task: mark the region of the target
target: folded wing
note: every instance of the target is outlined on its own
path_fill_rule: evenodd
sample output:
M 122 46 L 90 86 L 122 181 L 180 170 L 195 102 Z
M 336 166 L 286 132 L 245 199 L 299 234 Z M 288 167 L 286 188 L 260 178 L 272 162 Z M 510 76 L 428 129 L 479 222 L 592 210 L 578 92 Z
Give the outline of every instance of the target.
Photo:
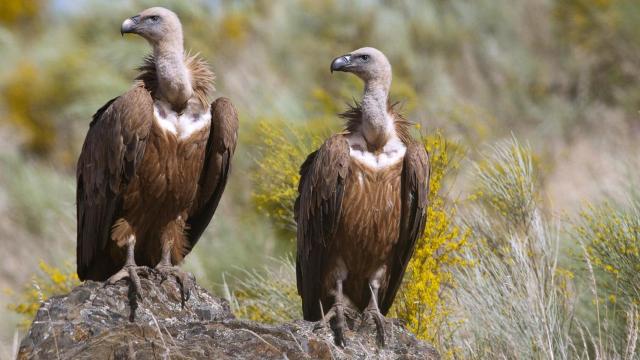
M 124 191 L 141 163 L 153 118 L 153 101 L 148 91 L 141 87 L 136 87 L 122 95 L 111 100 L 98 110 L 94 115 L 77 164 L 77 189 L 76 193 L 77 213 L 77 273 L 81 280 L 89 279 L 100 280 L 107 277 L 113 266 L 110 258 L 102 254 L 110 237 L 111 228 L 121 209 Z
M 199 180 L 198 191 L 194 205 L 191 210 L 187 223 L 187 235 L 190 246 L 189 251 L 196 244 L 211 220 L 217 208 L 229 176 L 231 160 L 236 147 L 238 132 L 238 116 L 235 108 L 229 99 L 222 97 L 214 101 L 211 106 L 212 120 L 203 167 Z
M 402 190 L 401 197 L 401 212 L 399 240 L 393 249 L 388 286 L 381 294 L 380 309 L 382 314 L 386 315 L 392 304 L 402 281 L 404 273 L 414 251 L 417 240 L 421 237 L 424 231 L 428 201 L 430 172 L 428 155 L 422 143 L 414 142 L 407 146 L 407 150 L 404 158 L 401 185 Z
M 310 155 L 303 164 L 300 171 L 299 195 L 295 204 L 295 213 L 297 224 L 297 281 L 298 291 L 303 301 L 303 315 L 306 320 L 318 320 L 321 316 L 319 304 L 321 294 L 322 270 L 327 256 L 326 251 L 334 237 L 340 217 L 345 184 L 349 168 L 349 145 L 346 139 L 341 135 L 334 135 L 325 142 L 320 149 Z

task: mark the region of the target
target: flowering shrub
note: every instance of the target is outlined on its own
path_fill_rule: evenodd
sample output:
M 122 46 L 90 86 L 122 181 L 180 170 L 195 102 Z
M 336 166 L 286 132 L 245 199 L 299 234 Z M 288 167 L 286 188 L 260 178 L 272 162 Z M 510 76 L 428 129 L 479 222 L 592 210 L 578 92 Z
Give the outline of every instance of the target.
M 26 20 L 31 21 L 35 20 L 43 11 L 46 5 L 47 1 L 39 0 L 22 1 L 18 0 L 5 0 L 0 3 L 0 23 L 8 25 L 14 25 Z
M 67 263 L 61 268 L 50 265 L 43 261 L 39 262 L 39 272 L 32 277 L 30 284 L 26 285 L 18 296 L 18 302 L 9 305 L 10 310 L 25 316 L 24 326 L 28 326 L 31 320 L 35 315 L 40 306 L 43 301 L 52 296 L 69 293 L 73 287 L 77 286 L 80 282 L 74 269 L 72 263 Z
M 496 219 L 501 219 L 505 225 L 514 229 L 525 230 L 530 224 L 531 214 L 537 211 L 536 207 L 539 202 L 539 167 L 529 147 L 520 145 L 514 138 L 510 141 L 504 142 L 494 148 L 494 154 L 484 156 L 482 160 L 475 164 L 476 188 L 470 199 L 480 204 L 494 215 Z
M 640 103 L 640 97 L 634 86 L 640 78 L 630 54 L 636 54 L 640 51 L 639 42 L 640 37 L 637 31 L 637 20 L 640 15 L 640 2 L 633 0 L 566 0 L 554 2 L 553 11 L 557 29 L 558 39 L 569 47 L 574 54 L 570 66 L 569 73 L 589 76 L 589 84 L 582 91 L 582 96 L 610 103 L 619 103 L 625 108 L 635 113 Z M 626 45 L 621 46 L 618 42 L 622 42 Z
M 283 230 L 288 238 L 294 239 L 296 226 L 294 219 L 293 207 L 297 194 L 297 188 L 300 176 L 299 168 L 309 154 L 314 151 L 321 145 L 324 138 L 322 125 L 318 123 L 313 123 L 306 127 L 299 125 L 291 125 L 281 121 L 260 121 L 258 125 L 258 136 L 261 140 L 258 145 L 258 154 L 259 158 L 256 162 L 257 169 L 252 175 L 255 187 L 252 197 L 258 211 L 271 219 L 279 230 Z
M 640 200 L 634 197 L 628 206 L 615 206 L 610 203 L 606 203 L 600 206 L 591 205 L 581 212 L 575 227 L 575 235 L 579 241 L 585 244 L 587 255 L 594 266 L 614 278 L 615 289 L 611 288 L 607 289 L 613 293 L 608 297 L 613 303 L 616 293 L 635 303 L 640 302 L 640 284 L 637 279 L 640 272 Z
M 573 305 L 571 287 L 571 273 L 558 266 L 558 252 L 559 237 L 556 224 L 545 216 L 541 207 L 538 174 L 530 147 L 521 145 L 515 138 L 499 143 L 483 154 L 482 158 L 475 166 L 474 178 L 476 188 L 461 217 L 472 235 L 466 255 L 473 265 L 462 269 L 454 275 L 458 285 L 455 289 L 455 306 L 462 321 L 455 340 L 446 346 L 465 353 L 461 358 L 480 359 L 518 358 L 527 359 L 567 359 L 572 348 L 569 330 Z

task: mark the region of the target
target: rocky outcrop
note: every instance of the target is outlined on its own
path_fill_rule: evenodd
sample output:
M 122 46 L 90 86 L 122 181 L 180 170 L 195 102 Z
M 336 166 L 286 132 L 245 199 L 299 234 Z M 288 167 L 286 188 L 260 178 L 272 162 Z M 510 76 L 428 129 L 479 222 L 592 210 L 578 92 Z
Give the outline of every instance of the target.
M 277 325 L 268 325 L 235 318 L 230 311 L 228 303 L 196 285 L 183 309 L 179 288 L 173 280 L 163 281 L 154 271 L 141 278 L 144 297 L 141 301 L 130 300 L 128 282 L 120 281 L 117 285 L 104 287 L 102 283 L 87 281 L 67 295 L 50 298 L 40 308 L 27 335 L 21 342 L 18 359 L 253 359 L 439 359 L 438 354 L 430 345 L 418 340 L 401 326 L 391 320 L 387 327 L 387 345 L 382 349 L 377 346 L 374 328 L 370 330 L 346 332 L 348 345 L 343 349 L 334 345 L 331 332 L 317 323 L 298 321 Z M 134 321 L 130 321 L 132 305 L 136 315 Z

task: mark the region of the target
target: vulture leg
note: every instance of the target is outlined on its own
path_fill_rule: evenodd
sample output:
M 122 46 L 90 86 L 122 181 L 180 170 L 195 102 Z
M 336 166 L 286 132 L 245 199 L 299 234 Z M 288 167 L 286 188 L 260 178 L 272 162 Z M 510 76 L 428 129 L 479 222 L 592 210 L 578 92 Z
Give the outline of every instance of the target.
M 383 266 L 373 275 L 369 281 L 369 288 L 371 292 L 371 297 L 368 305 L 363 312 L 363 318 L 360 327 L 360 331 L 366 328 L 370 320 L 373 320 L 376 328 L 377 336 L 377 342 L 381 347 L 385 347 L 385 329 L 384 331 L 385 318 L 380 311 L 378 305 L 378 299 L 380 284 L 383 277 L 386 271 L 386 267 Z
M 181 294 L 181 301 L 183 307 L 190 296 L 190 292 L 194 282 L 193 275 L 180 269 L 179 267 L 173 265 L 171 261 L 171 253 L 174 242 L 172 239 L 166 239 L 163 243 L 161 261 L 156 265 L 155 270 L 159 272 L 165 281 L 169 276 L 173 276 L 176 280 L 180 288 Z
M 345 347 L 346 343 L 344 334 L 347 327 L 345 313 L 345 306 L 346 300 L 343 291 L 343 283 L 347 276 L 348 272 L 346 266 L 342 260 L 340 259 L 332 274 L 335 280 L 335 288 L 333 292 L 334 298 L 334 302 L 331 308 L 327 313 L 323 315 L 322 323 L 324 327 L 329 327 L 333 330 L 335 342 L 337 346 Z M 322 309 L 322 302 L 320 302 L 321 311 Z
M 343 286 L 343 280 L 340 279 L 336 281 L 335 296 L 334 303 L 330 310 L 323 318 L 323 322 L 325 325 L 330 324 L 330 326 L 334 332 L 335 344 L 342 347 L 346 347 L 346 343 L 344 334 L 347 327 L 346 323 L 344 303 Z M 336 321 L 331 322 L 332 318 Z
M 109 278 L 106 283 L 108 285 L 112 285 L 120 280 L 128 278 L 130 281 L 131 290 L 136 297 L 142 299 L 141 285 L 139 276 L 138 275 L 138 271 L 146 271 L 149 269 L 145 266 L 136 266 L 134 253 L 136 240 L 134 235 L 130 235 L 127 241 L 127 255 L 125 265 L 116 273 Z

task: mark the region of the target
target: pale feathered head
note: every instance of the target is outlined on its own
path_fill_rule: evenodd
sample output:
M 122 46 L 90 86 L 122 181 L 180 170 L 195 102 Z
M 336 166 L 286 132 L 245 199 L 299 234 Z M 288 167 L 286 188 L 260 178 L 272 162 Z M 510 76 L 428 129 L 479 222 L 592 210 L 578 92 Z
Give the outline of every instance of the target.
M 356 75 L 365 81 L 380 81 L 384 83 L 391 83 L 392 70 L 390 63 L 384 54 L 380 51 L 371 47 L 364 47 L 334 59 L 330 65 L 331 72 L 336 71 L 349 72 Z
M 164 42 L 170 42 L 177 41 L 182 42 L 182 27 L 178 16 L 173 12 L 165 8 L 159 7 L 153 7 L 142 11 L 138 14 L 127 19 L 122 23 L 121 30 L 121 34 L 130 33 L 139 35 L 145 39 L 154 46 Z

